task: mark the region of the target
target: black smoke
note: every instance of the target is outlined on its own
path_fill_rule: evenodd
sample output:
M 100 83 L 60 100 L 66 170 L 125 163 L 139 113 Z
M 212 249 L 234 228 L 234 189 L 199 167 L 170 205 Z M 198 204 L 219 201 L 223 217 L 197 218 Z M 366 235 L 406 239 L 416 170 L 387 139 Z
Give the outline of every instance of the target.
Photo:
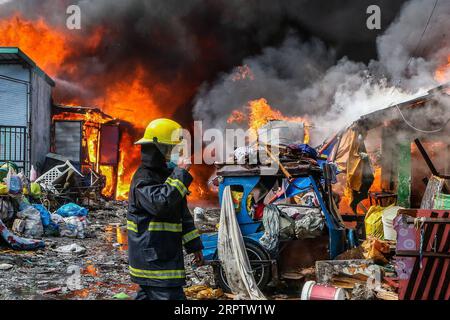
M 140 0 L 117 1 L 107 0 L 15 0 L 0 6 L 0 19 L 8 17 L 17 12 L 27 19 L 36 20 L 42 18 L 56 29 L 65 31 L 71 45 L 78 47 L 65 63 L 78 66 L 76 75 L 64 70 L 58 75 L 57 99 L 83 99 L 88 102 L 92 98 L 101 97 L 105 92 L 105 84 L 97 79 L 105 74 L 110 82 L 128 77 L 137 64 L 144 66 L 148 72 L 146 83 L 150 90 L 159 84 L 172 88 L 170 93 L 155 90 L 154 97 L 159 106 L 176 104 L 169 109 L 178 110 L 176 117 L 180 119 L 190 119 L 194 99 L 200 87 L 212 84 L 223 74 L 231 71 L 245 59 L 267 53 L 270 47 L 295 46 L 294 42 L 309 43 L 303 50 L 305 54 L 314 54 L 314 46 L 324 46 L 323 63 L 311 66 L 301 66 L 302 62 L 298 57 L 298 65 L 294 66 L 295 72 L 316 72 L 321 72 L 335 61 L 345 56 L 357 61 L 368 62 L 377 56 L 375 40 L 389 25 L 397 15 L 404 0 L 371 1 L 367 0 L 288 0 L 284 1 L 262 0 L 160 0 L 156 1 Z M 365 27 L 367 5 L 378 4 L 382 10 L 382 31 L 368 31 Z M 65 29 L 67 5 L 79 4 L 82 15 L 82 30 L 69 31 Z M 98 48 L 93 52 L 85 48 L 83 41 L 100 25 L 109 30 L 104 35 Z M 285 40 L 288 34 L 295 38 L 301 40 Z M 303 79 L 298 85 L 307 84 L 308 79 Z M 172 99 L 172 95 L 179 95 L 180 99 Z

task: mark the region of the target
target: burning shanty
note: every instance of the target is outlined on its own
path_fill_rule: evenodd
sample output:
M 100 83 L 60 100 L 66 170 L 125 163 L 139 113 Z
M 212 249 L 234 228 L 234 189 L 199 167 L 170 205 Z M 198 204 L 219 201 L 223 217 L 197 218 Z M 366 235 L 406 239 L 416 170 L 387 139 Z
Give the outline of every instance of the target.
M 449 28 L 450 5 L 436 2 L 434 7 L 419 0 L 395 1 L 386 6 L 386 28 L 364 36 L 353 33 L 360 12 L 367 13 L 362 0 L 352 9 L 344 3 L 325 14 L 309 1 L 299 4 L 264 4 L 201 1 L 183 4 L 161 3 L 156 15 L 144 1 L 135 0 L 119 5 L 114 1 L 80 2 L 80 13 L 86 12 L 82 30 L 68 29 L 46 0 L 40 8 L 25 0 L 0 2 L 0 299 L 58 299 L 231 300 L 450 300 L 449 276 L 450 144 L 450 42 L 442 32 Z M 322 15 L 341 24 L 340 30 L 316 25 Z M 66 14 L 65 0 L 54 6 Z M 354 40 L 339 33 L 356 34 Z

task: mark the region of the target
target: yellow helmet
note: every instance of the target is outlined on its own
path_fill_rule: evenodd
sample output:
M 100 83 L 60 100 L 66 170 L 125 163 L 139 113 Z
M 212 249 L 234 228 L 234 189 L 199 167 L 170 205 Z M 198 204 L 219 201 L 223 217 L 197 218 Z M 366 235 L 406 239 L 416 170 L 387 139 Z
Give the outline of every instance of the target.
M 136 144 L 161 143 L 163 144 L 174 145 L 181 143 L 181 133 L 180 129 L 182 129 L 181 125 L 174 121 L 173 120 L 161 118 L 162 119 L 157 119 L 150 122 L 145 131 L 144 137 L 135 143 Z M 175 131 L 180 131 L 179 135 L 176 140 L 172 140 Z

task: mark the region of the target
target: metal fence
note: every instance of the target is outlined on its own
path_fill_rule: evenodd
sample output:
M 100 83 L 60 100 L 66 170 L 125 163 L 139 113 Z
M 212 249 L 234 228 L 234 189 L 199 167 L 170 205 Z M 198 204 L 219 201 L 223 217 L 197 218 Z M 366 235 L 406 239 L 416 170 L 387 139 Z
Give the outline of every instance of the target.
M 23 126 L 0 126 L 0 164 L 9 161 L 13 162 L 21 169 L 27 172 L 29 168 L 28 141 L 27 136 L 27 127 Z

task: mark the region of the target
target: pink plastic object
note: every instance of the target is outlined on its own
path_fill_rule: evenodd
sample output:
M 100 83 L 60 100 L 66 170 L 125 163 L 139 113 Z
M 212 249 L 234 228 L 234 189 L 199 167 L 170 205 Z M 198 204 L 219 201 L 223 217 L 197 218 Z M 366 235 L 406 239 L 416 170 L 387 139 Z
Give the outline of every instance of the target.
M 335 287 L 316 284 L 316 281 L 307 281 L 304 285 L 301 295 L 301 300 L 345 300 L 346 297 L 344 289 Z

